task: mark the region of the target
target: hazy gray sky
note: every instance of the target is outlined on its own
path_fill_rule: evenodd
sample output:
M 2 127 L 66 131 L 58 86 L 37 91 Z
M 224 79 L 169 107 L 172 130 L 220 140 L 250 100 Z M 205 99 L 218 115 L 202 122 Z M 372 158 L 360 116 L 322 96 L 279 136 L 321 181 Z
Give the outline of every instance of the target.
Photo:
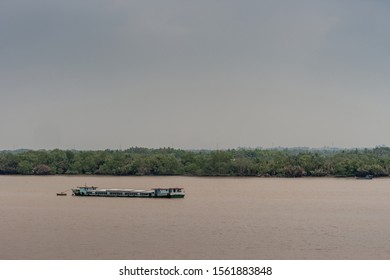
M 234 148 L 238 147 L 307 146 L 370 147 L 378 145 L 390 145 L 390 130 L 387 125 L 390 118 L 390 5 L 389 1 L 329 0 L 282 0 L 243 0 L 239 1 L 219 0 L 157 0 L 153 1 L 143 0 L 1 0 L 0 8 L 0 150 L 18 148 L 107 149 L 126 148 L 130 146 L 191 148 Z

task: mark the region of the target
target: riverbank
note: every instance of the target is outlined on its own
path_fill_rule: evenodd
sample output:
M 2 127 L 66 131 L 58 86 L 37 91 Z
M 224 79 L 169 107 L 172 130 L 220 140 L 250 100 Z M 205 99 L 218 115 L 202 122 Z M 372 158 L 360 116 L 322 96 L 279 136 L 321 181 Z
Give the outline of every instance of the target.
M 174 175 L 185 176 L 274 177 L 364 177 L 368 176 L 379 177 L 386 177 L 390 175 L 390 148 L 384 147 L 380 147 L 372 149 L 351 149 L 347 150 L 333 149 L 314 150 L 310 149 L 245 149 L 188 151 L 168 148 L 158 149 L 132 148 L 125 150 L 86 151 L 64 150 L 41 150 L 37 151 L 29 150 L 7 151 L 0 152 L 0 174 L 43 175 L 82 175 L 155 176 L 161 176 Z

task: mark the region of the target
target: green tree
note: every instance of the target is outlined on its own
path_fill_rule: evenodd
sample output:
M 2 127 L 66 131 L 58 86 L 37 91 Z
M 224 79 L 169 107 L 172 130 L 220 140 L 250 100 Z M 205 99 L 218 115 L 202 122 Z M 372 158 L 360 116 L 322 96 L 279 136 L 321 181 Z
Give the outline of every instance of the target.
M 42 164 L 38 164 L 38 165 L 34 167 L 33 172 L 36 175 L 50 175 L 51 173 L 51 169 L 48 165 Z

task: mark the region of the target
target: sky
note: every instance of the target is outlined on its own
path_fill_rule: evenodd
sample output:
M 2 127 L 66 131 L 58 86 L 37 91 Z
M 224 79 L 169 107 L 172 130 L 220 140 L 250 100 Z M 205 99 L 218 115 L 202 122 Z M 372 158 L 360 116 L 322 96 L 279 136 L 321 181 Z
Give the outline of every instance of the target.
M 374 147 L 380 145 L 390 146 L 390 130 L 387 126 L 390 115 L 390 2 L 381 0 L 306 0 L 163 0 L 1 0 L 0 8 L 0 150 L 24 148 L 33 149 L 123 149 L 136 146 L 149 148 L 170 147 L 184 149 L 206 149 L 294 147 Z

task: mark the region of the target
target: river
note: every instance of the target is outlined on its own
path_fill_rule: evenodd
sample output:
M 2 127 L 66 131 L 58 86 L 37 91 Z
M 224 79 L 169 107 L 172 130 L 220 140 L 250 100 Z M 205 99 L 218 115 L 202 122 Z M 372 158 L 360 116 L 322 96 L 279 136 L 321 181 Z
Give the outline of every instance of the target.
M 97 176 L 0 176 L 0 259 L 59 259 L 88 260 L 101 259 L 300 259 L 390 259 L 390 179 L 363 180 L 331 178 L 303 178 L 295 179 L 273 178 L 208 178 L 186 177 L 119 177 Z M 185 188 L 186 195 L 184 199 L 73 197 L 68 190 L 68 196 L 56 196 L 56 193 L 86 184 L 98 187 L 146 189 L 164 186 Z

